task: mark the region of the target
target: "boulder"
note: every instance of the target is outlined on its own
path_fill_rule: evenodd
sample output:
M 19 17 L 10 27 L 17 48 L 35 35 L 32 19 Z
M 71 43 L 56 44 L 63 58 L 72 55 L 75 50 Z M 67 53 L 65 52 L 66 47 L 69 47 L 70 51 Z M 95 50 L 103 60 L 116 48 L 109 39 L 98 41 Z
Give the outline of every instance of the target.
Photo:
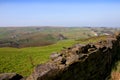
M 0 75 L 0 80 L 21 80 L 23 77 L 21 75 L 14 73 L 3 73 L 1 74 Z
M 96 48 L 89 48 L 88 51 L 89 52 L 96 50 Z
M 58 76 L 57 75 L 59 72 L 58 68 L 59 69 L 57 65 L 50 63 L 46 63 L 48 64 L 41 64 L 36 67 L 32 75 L 31 75 L 25 80 L 52 80 L 56 77 L 54 76 Z
M 56 53 L 54 53 L 50 55 L 50 58 L 53 60 L 60 56 L 60 54 Z
M 117 40 L 120 40 L 120 32 L 116 37 Z

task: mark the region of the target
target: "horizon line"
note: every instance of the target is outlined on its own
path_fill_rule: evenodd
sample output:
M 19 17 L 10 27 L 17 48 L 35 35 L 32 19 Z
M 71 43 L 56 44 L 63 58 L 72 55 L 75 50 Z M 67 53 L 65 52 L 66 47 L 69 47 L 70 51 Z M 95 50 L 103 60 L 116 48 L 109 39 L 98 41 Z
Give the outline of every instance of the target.
M 20 28 L 24 27 L 22 28 L 27 27 L 59 27 L 57 28 L 64 27 L 68 27 L 66 28 L 73 27 L 79 27 L 77 28 L 82 27 L 86 27 L 87 28 L 88 27 L 93 28 L 91 27 L 102 28 L 120 28 L 120 27 L 116 27 L 108 26 L 0 26 L 0 28 L 6 28 L 11 27 L 18 28 L 22 27 Z

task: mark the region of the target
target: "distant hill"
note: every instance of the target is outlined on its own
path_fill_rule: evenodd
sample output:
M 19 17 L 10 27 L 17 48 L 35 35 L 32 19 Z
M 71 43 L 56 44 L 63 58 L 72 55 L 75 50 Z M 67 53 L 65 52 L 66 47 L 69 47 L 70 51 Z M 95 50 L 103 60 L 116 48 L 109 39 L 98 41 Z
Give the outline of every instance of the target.
M 6 28 L 2 27 L 0 29 L 0 47 L 26 47 L 39 46 L 43 46 L 53 44 L 60 40 L 69 39 L 77 40 L 84 39 L 96 36 L 105 35 L 109 35 L 113 34 L 116 30 L 120 30 L 120 29 L 112 28 L 103 28 L 105 27 L 100 28 L 82 27 L 4 27 Z

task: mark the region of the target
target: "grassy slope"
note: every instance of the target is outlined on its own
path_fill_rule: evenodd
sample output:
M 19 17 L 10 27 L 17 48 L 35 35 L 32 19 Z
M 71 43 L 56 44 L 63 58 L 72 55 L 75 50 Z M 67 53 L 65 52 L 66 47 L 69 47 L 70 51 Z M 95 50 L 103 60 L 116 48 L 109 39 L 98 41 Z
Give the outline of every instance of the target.
M 66 41 L 62 41 L 52 45 L 41 47 L 31 47 L 18 49 L 16 48 L 0 48 L 0 72 L 16 72 L 25 76 L 29 75 L 31 72 L 33 68 L 33 65 L 30 63 L 33 63 L 35 65 L 46 62 L 49 58 L 49 55 L 53 52 L 59 51 L 61 50 L 63 46 L 70 46 L 76 42 L 72 40 L 66 40 L 68 41 L 64 40 Z
M 52 45 L 41 47 L 31 47 L 18 49 L 16 48 L 0 48 L 0 72 L 16 72 L 25 76 L 29 75 L 31 72 L 33 68 L 33 65 L 32 64 L 36 65 L 42 63 L 43 63 L 49 60 L 49 55 L 53 52 L 57 52 L 57 51 L 59 52 L 62 48 L 63 47 L 67 47 L 77 43 L 81 43 L 86 44 L 90 42 L 97 42 L 98 40 L 105 39 L 105 37 L 97 37 L 99 38 L 92 37 L 94 38 L 89 38 L 89 39 L 85 41 L 84 39 L 84 41 L 82 40 L 83 41 L 77 40 L 79 41 L 71 40 L 66 40 L 60 41 L 57 43 Z

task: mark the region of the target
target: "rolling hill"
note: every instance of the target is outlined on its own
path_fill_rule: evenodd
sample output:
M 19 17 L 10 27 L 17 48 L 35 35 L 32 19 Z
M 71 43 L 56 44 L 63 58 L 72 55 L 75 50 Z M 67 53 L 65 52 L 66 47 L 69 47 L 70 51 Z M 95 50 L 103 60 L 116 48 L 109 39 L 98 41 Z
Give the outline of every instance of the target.
M 113 28 L 99 28 L 83 27 L 4 27 L 0 28 L 0 47 L 19 47 L 17 48 L 24 47 L 40 46 L 44 46 L 48 45 L 53 44 L 60 40 L 71 39 L 77 40 L 82 39 L 84 39 L 96 36 L 105 35 L 113 35 L 114 32 L 118 30 L 119 29 Z

